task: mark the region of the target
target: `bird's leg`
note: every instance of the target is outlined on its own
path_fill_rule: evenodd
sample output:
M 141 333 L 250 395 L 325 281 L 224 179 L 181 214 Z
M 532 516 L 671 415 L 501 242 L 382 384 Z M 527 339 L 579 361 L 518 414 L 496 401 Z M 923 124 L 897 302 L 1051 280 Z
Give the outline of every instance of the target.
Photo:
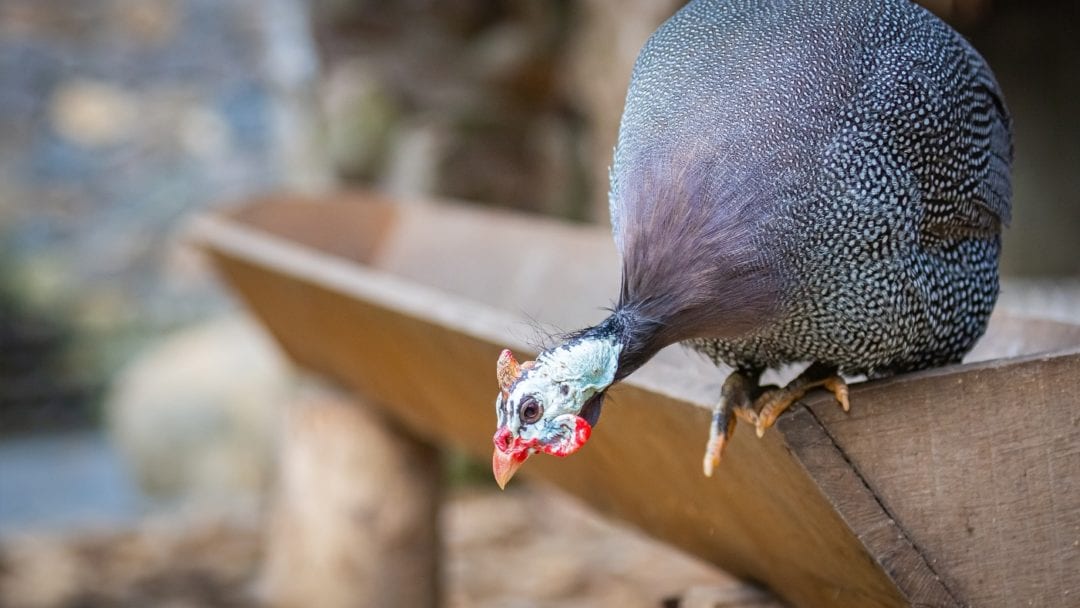
M 720 400 L 714 408 L 703 464 L 704 474 L 710 477 L 718 465 L 727 442 L 734 432 L 737 417 L 752 424 L 756 422 L 757 416 L 752 407 L 752 401 L 758 390 L 758 379 L 761 373 L 747 370 L 736 370 L 729 375 L 722 386 Z
M 839 404 L 845 412 L 849 410 L 847 383 L 838 375 L 836 368 L 817 363 L 814 363 L 796 378 L 782 388 L 763 393 L 755 402 L 756 416 L 755 425 L 758 438 L 762 437 L 766 429 L 770 428 L 782 413 L 811 390 L 818 387 L 822 387 L 832 392 Z

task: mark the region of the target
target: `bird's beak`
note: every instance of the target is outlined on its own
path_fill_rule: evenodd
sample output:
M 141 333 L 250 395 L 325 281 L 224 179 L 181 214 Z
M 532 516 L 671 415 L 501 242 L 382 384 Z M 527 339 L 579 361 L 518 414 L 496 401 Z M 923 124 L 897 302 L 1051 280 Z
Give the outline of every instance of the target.
M 505 490 L 505 486 L 528 457 L 529 451 L 524 451 L 516 453 L 507 453 L 495 447 L 493 455 L 492 464 L 494 476 L 500 488 Z

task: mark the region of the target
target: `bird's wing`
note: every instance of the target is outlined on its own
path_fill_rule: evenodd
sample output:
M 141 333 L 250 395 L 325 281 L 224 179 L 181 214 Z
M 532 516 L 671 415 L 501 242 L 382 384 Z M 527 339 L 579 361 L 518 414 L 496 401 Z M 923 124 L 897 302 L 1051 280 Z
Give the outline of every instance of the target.
M 1008 114 L 1005 109 L 1000 94 L 992 80 L 979 78 L 967 93 L 965 106 L 971 116 L 955 131 L 961 142 L 969 142 L 964 148 L 964 164 L 970 173 L 953 178 L 952 186 L 957 196 L 941 201 L 927 199 L 927 215 L 924 230 L 941 238 L 972 237 L 993 237 L 999 234 L 1002 224 L 1008 225 L 1011 217 L 1010 201 L 1011 191 L 1009 175 L 1012 151 Z M 942 204 L 945 208 L 938 212 L 933 211 Z
M 995 238 L 1010 220 L 1011 182 L 1009 173 L 1012 159 L 1011 122 L 997 83 L 982 59 L 972 47 L 955 32 L 947 31 L 954 41 L 953 61 L 909 62 L 910 72 L 903 82 L 912 98 L 936 99 L 924 115 L 904 115 L 914 143 L 910 162 L 919 182 L 925 210 L 921 227 L 923 235 L 946 240 L 961 238 Z

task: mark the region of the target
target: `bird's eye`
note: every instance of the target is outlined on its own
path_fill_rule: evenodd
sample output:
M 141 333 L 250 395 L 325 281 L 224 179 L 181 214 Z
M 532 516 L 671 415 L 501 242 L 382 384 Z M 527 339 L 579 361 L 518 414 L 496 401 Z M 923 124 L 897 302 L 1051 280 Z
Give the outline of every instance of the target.
M 526 397 L 522 402 L 520 408 L 520 417 L 522 422 L 526 424 L 531 424 L 537 422 L 540 418 L 543 412 L 543 407 L 532 397 Z

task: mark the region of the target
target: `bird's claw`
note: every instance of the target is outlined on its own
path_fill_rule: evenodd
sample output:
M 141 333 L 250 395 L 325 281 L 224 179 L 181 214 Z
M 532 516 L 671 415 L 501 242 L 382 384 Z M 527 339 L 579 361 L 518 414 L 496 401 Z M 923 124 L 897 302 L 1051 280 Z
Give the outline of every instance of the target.
M 743 407 L 739 407 L 733 408 L 733 412 L 736 418 L 740 419 L 750 424 L 756 425 L 759 417 L 757 412 L 751 407 L 745 406 Z
M 703 461 L 703 472 L 706 477 L 711 477 L 714 471 L 719 465 L 723 451 L 727 441 L 726 433 L 719 433 L 714 435 L 711 434 L 707 444 Z
M 847 384 L 841 377 L 833 373 L 823 377 L 815 377 L 813 367 L 783 388 L 764 393 L 758 399 L 756 405 L 760 406 L 755 424 L 755 430 L 758 437 L 763 437 L 765 431 L 773 426 L 780 415 L 814 388 L 821 387 L 832 392 L 837 402 L 846 413 L 850 410 Z
M 850 407 L 848 393 L 848 386 L 844 380 L 838 376 L 832 376 L 824 381 L 823 387 L 833 393 L 834 397 L 842 408 L 844 412 L 850 412 Z
M 721 398 L 713 412 L 709 436 L 703 460 L 703 473 L 710 478 L 719 465 L 725 448 L 735 429 L 737 419 L 741 419 L 751 424 L 756 424 L 757 414 L 750 405 L 750 391 L 754 382 L 741 372 L 733 372 L 725 382 L 721 392 Z
M 710 477 L 719 465 L 728 441 L 733 436 L 736 424 L 736 419 L 741 419 L 751 424 L 755 423 L 757 415 L 750 407 L 733 407 L 723 421 L 724 414 L 719 411 L 715 412 L 713 423 L 710 427 L 710 435 L 707 444 L 703 461 L 703 471 L 706 477 Z
M 835 373 L 837 369 L 815 364 L 782 388 L 771 386 L 759 387 L 756 383 L 757 377 L 740 371 L 733 372 L 725 382 L 721 392 L 721 399 L 714 410 L 707 444 L 703 460 L 703 473 L 709 478 L 718 467 L 728 442 L 733 435 L 737 419 L 754 426 L 756 435 L 760 438 L 772 427 L 783 412 L 814 388 L 822 387 L 832 392 L 844 412 L 849 411 L 848 388 L 846 382 Z

